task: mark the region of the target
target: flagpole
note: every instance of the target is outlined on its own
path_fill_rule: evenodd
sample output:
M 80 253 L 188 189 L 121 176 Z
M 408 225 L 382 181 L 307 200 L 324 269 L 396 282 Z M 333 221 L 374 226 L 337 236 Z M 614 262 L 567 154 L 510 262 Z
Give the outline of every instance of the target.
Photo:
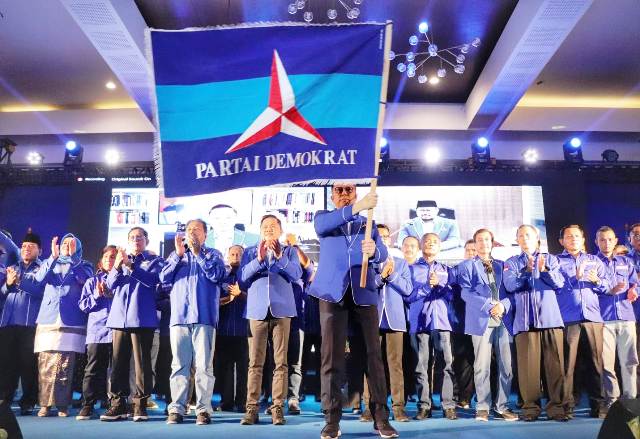
M 389 58 L 389 53 L 391 49 L 391 42 L 393 25 L 391 21 L 387 21 L 385 27 L 384 53 L 383 70 L 380 98 L 379 114 L 375 142 L 375 161 L 374 176 L 371 181 L 370 186 L 370 192 L 376 192 L 377 186 L 377 179 L 379 172 L 380 150 L 380 142 L 382 135 L 387 99 L 387 93 L 390 61 Z M 367 272 L 369 255 L 363 253 L 363 259 L 361 268 L 360 287 L 365 289 L 367 281 Z M 365 234 L 365 238 L 370 238 L 372 234 L 373 208 L 367 211 L 367 218 Z

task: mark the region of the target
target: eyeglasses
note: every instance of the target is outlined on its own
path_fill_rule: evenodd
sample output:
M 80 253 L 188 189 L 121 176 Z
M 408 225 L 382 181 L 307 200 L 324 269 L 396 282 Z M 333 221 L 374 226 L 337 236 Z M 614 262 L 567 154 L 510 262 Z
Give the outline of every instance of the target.
M 348 195 L 352 194 L 355 190 L 355 188 L 350 186 L 344 187 L 336 186 L 338 187 L 333 187 L 333 191 L 339 194 L 346 193 L 344 194 Z
M 640 233 L 635 233 L 637 234 L 632 234 L 631 237 L 636 240 L 640 240 Z
M 128 239 L 131 242 L 141 241 L 145 240 L 145 237 L 143 235 L 131 235 L 133 236 L 129 236 Z

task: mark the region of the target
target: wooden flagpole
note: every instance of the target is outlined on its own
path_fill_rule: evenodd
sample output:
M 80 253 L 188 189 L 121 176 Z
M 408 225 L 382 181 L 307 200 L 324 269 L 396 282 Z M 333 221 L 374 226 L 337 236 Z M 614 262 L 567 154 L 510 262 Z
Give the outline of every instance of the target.
M 387 21 L 385 27 L 384 53 L 383 72 L 380 97 L 379 115 L 378 120 L 375 142 L 375 165 L 374 176 L 371 181 L 370 186 L 370 192 L 375 192 L 377 188 L 377 179 L 379 172 L 380 150 L 380 142 L 382 135 L 387 99 L 387 93 L 390 63 L 389 54 L 391 47 L 391 42 L 393 26 L 392 21 Z M 364 254 L 361 268 L 360 287 L 365 289 L 367 280 L 368 259 L 370 255 Z M 372 234 L 373 208 L 367 211 L 367 220 L 365 234 L 365 238 L 370 238 Z

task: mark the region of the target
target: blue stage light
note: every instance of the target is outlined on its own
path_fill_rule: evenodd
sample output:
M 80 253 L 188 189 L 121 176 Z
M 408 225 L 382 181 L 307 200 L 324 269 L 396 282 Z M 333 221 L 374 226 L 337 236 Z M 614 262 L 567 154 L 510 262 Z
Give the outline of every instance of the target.
M 563 148 L 564 160 L 569 163 L 576 164 L 580 164 L 584 162 L 582 151 L 582 143 L 579 137 L 574 137 L 567 141 L 563 144 Z
M 476 165 L 485 165 L 489 164 L 491 160 L 491 156 L 489 144 L 489 140 L 485 137 L 480 137 L 471 145 L 472 157 L 473 160 Z
M 581 147 L 582 143 L 579 137 L 574 137 L 570 139 L 570 144 L 573 148 L 577 148 Z
M 488 146 L 489 144 L 489 142 L 487 138 L 485 137 L 481 137 L 477 139 L 477 142 L 476 142 L 479 147 L 484 148 Z

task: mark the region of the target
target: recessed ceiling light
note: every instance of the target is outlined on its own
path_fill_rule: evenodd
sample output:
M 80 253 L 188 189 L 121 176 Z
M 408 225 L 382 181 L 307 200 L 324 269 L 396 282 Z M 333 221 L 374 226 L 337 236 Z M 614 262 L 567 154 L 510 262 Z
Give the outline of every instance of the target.
M 550 128 L 553 130 L 561 130 L 566 128 L 566 126 L 564 125 L 555 125 Z
M 433 75 L 435 76 L 430 77 L 429 82 L 431 85 L 435 85 L 439 83 L 440 81 L 440 80 L 437 76 Z
M 106 88 L 110 90 L 112 90 L 116 89 L 116 84 L 112 81 L 108 81 L 105 85 Z

